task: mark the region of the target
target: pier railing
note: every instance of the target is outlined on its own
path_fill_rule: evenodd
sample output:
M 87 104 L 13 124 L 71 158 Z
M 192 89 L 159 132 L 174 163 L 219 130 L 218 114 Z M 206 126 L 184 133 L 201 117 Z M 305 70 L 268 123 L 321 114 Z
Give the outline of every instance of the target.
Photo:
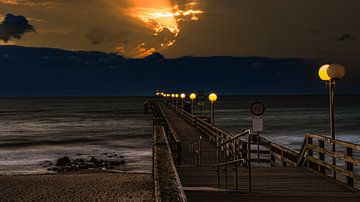
M 360 179 L 359 171 L 360 169 L 360 160 L 359 156 L 360 152 L 360 145 L 355 144 L 339 140 L 333 140 L 329 137 L 324 136 L 315 134 L 306 134 L 303 148 L 300 152 L 298 162 L 299 166 L 307 167 L 317 172 L 328 176 L 332 176 L 333 178 L 350 186 L 359 189 L 358 183 Z M 335 145 L 336 151 L 332 151 L 332 146 Z M 334 165 L 333 159 L 335 159 L 335 163 Z
M 187 199 L 182 186 L 172 155 L 169 143 L 168 142 L 165 131 L 163 126 L 155 123 L 153 130 L 153 167 L 154 189 L 154 201 L 159 202 L 163 201 L 186 202 Z
M 268 149 L 270 153 L 270 165 L 273 167 L 279 164 L 277 161 L 280 161 L 282 166 L 292 166 L 296 167 L 298 164 L 299 153 L 293 150 L 287 148 L 278 144 L 272 142 L 260 136 L 258 136 L 260 144 Z
M 331 138 L 325 136 L 312 134 L 306 134 L 305 139 L 300 151 L 298 152 L 272 142 L 263 137 L 253 135 L 253 142 L 258 141 L 260 145 L 268 149 L 270 156 L 270 166 L 279 166 L 306 167 L 326 176 L 332 176 L 333 178 L 354 188 L 359 189 L 360 175 L 360 145 L 355 144 L 339 140 L 331 140 Z M 186 121 L 208 136 L 209 140 L 213 142 L 218 146 L 221 145 L 221 151 L 224 153 L 224 158 L 228 158 L 226 162 L 230 162 L 234 159 L 241 159 L 241 157 L 247 156 L 247 142 L 240 139 L 236 139 L 233 144 L 228 144 L 222 145 L 225 142 L 233 138 L 235 136 L 212 125 L 203 118 L 199 118 L 168 102 L 168 106 Z M 336 145 L 336 152 L 331 151 L 332 145 Z M 336 159 L 336 164 L 332 164 L 332 159 Z M 250 150 L 250 153 L 254 153 L 258 151 Z
M 162 109 L 158 106 L 158 103 L 154 102 L 150 103 L 150 107 L 153 112 L 153 113 L 157 120 L 157 123 L 163 125 L 165 132 L 167 136 L 174 160 L 176 164 L 181 164 L 182 158 L 181 160 L 182 152 L 182 145 L 180 140 L 178 136 L 171 126 Z
M 235 136 L 221 129 L 214 126 L 205 119 L 204 118 L 200 118 L 168 102 L 168 106 L 181 117 L 186 121 L 192 125 L 205 134 L 206 134 L 210 141 L 215 143 L 217 146 L 231 139 Z M 297 166 L 298 156 L 296 152 L 286 148 L 282 146 L 272 142 L 260 136 L 259 140 L 261 145 L 269 149 L 271 158 L 271 165 L 274 167 L 277 161 L 281 161 L 283 165 L 290 166 Z M 247 155 L 247 142 L 240 139 L 238 139 L 232 144 L 227 144 L 221 147 L 221 149 L 229 159 L 233 159 L 233 154 L 240 158 Z M 250 152 L 253 153 L 258 152 L 258 151 L 251 150 Z M 261 160 L 265 162 L 267 160 Z M 235 149 L 232 148 L 235 147 Z

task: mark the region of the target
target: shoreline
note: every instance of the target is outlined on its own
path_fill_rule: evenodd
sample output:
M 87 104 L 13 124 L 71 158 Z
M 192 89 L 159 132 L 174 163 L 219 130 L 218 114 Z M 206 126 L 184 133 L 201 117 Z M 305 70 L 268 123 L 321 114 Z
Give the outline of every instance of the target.
M 0 175 L 0 201 L 86 201 L 90 200 L 107 201 L 152 201 L 153 191 L 153 186 L 152 173 L 136 172 L 123 172 L 101 171 L 91 171 L 83 171 L 64 173 L 20 175 Z

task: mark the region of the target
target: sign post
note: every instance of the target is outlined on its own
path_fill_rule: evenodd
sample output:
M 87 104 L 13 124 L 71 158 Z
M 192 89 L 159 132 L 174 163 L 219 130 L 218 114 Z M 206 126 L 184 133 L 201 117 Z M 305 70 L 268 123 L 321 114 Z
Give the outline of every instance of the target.
M 254 117 L 253 118 L 253 133 L 254 131 L 257 135 L 257 158 L 258 163 L 260 163 L 260 132 L 263 132 L 263 118 L 260 116 L 264 114 L 265 110 L 265 106 L 263 103 L 259 102 L 255 102 L 251 105 L 250 110 Z

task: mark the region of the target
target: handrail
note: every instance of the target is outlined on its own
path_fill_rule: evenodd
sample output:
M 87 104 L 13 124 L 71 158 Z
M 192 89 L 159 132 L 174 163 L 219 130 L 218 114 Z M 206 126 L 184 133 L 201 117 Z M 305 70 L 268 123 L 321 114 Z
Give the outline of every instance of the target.
M 251 133 L 251 129 L 250 131 L 249 129 L 245 131 L 236 136 L 235 136 L 228 140 L 224 142 L 217 146 L 217 147 L 221 147 L 226 144 L 233 141 L 238 138 L 248 134 Z
M 194 140 L 190 143 L 190 148 L 189 146 L 190 151 L 189 151 L 192 165 L 195 166 L 201 166 L 201 153 L 202 136 L 200 136 Z
M 219 144 L 216 149 L 216 158 L 217 162 L 216 165 L 221 165 L 221 163 L 219 163 L 219 158 L 220 150 L 224 150 L 224 159 L 225 161 L 225 156 L 227 152 L 223 147 L 228 144 L 231 143 L 232 151 L 232 161 L 236 161 L 241 160 L 246 162 L 247 164 L 248 169 L 249 173 L 249 192 L 251 192 L 251 149 L 250 145 L 251 135 L 252 134 L 250 129 L 248 129 L 238 135 L 227 140 L 222 143 Z M 248 137 L 248 142 L 244 144 L 239 145 L 239 147 L 236 147 L 236 143 L 235 141 L 246 134 L 250 137 Z M 219 167 L 221 166 L 218 166 L 217 173 L 217 185 L 219 189 L 220 187 L 220 172 Z M 227 189 L 227 162 L 222 162 L 225 166 L 225 186 Z M 237 180 L 238 179 L 237 174 L 237 164 L 235 167 L 235 186 L 237 190 Z M 239 157 L 237 154 L 237 152 L 239 152 Z M 230 157 L 230 153 L 229 151 L 229 155 Z M 229 149 L 231 148 L 226 148 Z M 241 155 L 240 159 L 239 158 Z
M 235 171 L 235 180 L 234 178 L 235 184 L 235 189 L 238 189 L 238 166 L 239 162 L 242 167 L 245 162 L 245 159 L 241 158 L 243 159 L 239 159 L 225 162 L 218 164 L 212 165 L 212 169 L 217 168 L 216 171 L 218 173 L 220 173 L 220 167 L 226 167 L 224 168 L 225 174 L 225 187 L 227 190 L 228 186 L 228 177 L 227 173 L 228 171 L 227 166 L 230 165 L 235 165 L 234 169 Z M 218 186 L 219 188 L 219 183 L 221 182 L 218 182 Z
M 241 159 L 239 159 L 225 162 L 218 164 L 212 165 L 212 168 L 214 168 L 227 165 L 231 164 L 240 163 L 238 162 L 245 163 L 245 159 L 243 158 Z

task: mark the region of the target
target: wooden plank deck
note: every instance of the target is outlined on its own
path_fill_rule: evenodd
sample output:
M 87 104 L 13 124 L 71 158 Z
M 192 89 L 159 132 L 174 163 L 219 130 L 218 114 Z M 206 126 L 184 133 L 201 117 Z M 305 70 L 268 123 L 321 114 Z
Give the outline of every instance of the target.
M 207 140 L 206 136 L 182 119 L 174 112 L 169 109 L 166 105 L 162 104 L 161 106 L 170 124 L 179 137 L 182 143 L 182 164 L 177 167 L 185 192 L 189 201 L 280 201 L 360 201 L 360 192 L 352 190 L 327 177 L 318 175 L 304 168 L 284 167 L 252 167 L 252 193 L 248 193 L 248 171 L 244 168 L 240 168 L 238 174 L 238 182 L 239 190 L 231 190 L 234 186 L 234 178 L 233 174 L 229 174 L 228 189 L 217 189 L 217 174 L 210 166 L 216 163 L 216 146 Z M 204 137 L 202 143 L 202 163 L 201 167 L 192 167 L 189 156 L 189 144 L 200 136 Z M 221 187 L 224 187 L 224 177 L 222 174 L 221 179 Z

